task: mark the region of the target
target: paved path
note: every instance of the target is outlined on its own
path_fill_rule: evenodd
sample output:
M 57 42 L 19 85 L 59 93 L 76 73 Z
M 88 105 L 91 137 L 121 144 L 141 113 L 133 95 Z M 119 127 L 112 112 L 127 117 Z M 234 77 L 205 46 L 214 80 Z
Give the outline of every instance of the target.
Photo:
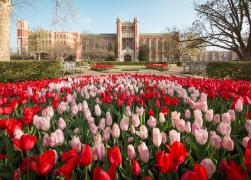
M 67 75 L 64 77 L 73 77 L 83 75 L 100 75 L 105 74 L 103 75 L 112 74 L 131 73 L 133 74 L 137 73 L 138 74 L 147 74 L 164 75 L 171 75 L 175 76 L 190 77 L 196 77 L 203 78 L 200 76 L 198 76 L 190 74 L 184 74 L 182 73 L 183 67 L 171 66 L 169 70 L 165 71 L 159 71 L 148 69 L 141 69 L 138 71 L 126 71 L 119 69 L 112 69 L 106 72 L 100 72 L 91 70 L 88 68 L 82 68 L 82 73 L 80 74 Z

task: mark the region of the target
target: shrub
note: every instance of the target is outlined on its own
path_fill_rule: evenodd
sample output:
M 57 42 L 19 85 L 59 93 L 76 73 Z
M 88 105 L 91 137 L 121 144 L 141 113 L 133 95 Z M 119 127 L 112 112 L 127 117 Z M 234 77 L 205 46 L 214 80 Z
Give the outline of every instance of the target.
M 145 68 L 152 69 L 160 71 L 164 71 L 168 70 L 168 64 L 159 64 L 155 63 L 157 64 L 146 64 L 145 66 L 147 67 Z
M 107 61 L 103 62 L 91 62 L 89 63 L 102 64 L 117 65 L 140 65 L 153 64 L 153 62 L 145 61 L 123 61 L 125 62 L 117 61 Z M 168 62 L 155 62 L 158 64 L 165 64 Z
M 149 48 L 145 45 L 141 46 L 139 49 L 139 53 L 138 57 L 139 61 L 147 61 L 149 58 Z
M 236 80 L 240 79 L 245 80 L 251 80 L 251 61 L 239 62 L 241 61 L 232 61 L 230 62 L 212 62 L 208 63 L 206 70 L 208 78 L 209 77 L 223 79 L 231 79 Z
M 97 71 L 103 71 L 108 69 L 113 68 L 113 65 L 105 64 L 95 64 L 91 66 L 91 69 Z
M 178 62 L 176 63 L 178 67 L 181 67 L 183 63 L 182 62 Z
M 1 62 L 0 63 L 0 82 L 16 82 L 30 80 L 35 80 L 46 79 L 57 78 L 61 76 L 62 71 L 62 67 L 60 62 L 58 61 L 3 61 Z

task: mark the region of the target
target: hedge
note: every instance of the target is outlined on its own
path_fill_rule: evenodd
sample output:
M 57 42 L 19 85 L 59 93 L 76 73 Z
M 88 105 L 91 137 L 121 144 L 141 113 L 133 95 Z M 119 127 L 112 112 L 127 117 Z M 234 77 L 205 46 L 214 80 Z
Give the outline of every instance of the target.
M 212 62 L 208 63 L 206 70 L 208 78 L 209 77 L 223 79 L 243 80 L 247 80 L 251 81 L 251 61 L 239 62 L 241 61 L 232 61 L 230 62 Z
M 30 80 L 35 80 L 46 79 L 57 78 L 61 76 L 62 71 L 62 67 L 60 62 L 58 61 L 0 61 L 0 82 L 16 82 Z

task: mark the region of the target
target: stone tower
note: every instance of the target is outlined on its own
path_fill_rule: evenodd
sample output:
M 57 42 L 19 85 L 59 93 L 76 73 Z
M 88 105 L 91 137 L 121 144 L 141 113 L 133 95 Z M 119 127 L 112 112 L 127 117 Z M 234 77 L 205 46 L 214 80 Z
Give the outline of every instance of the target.
M 134 18 L 134 60 L 137 61 L 138 59 L 139 45 L 139 30 L 138 19 L 136 18 Z
M 9 61 L 10 59 L 10 23 L 11 13 L 12 7 L 11 0 L 6 0 L 4 1 L 0 1 L 0 61 Z
M 121 18 L 117 18 L 117 23 L 116 21 L 117 25 L 117 52 L 118 60 L 122 60 L 123 59 L 122 52 L 122 23 L 120 19 Z
M 24 20 L 18 20 L 17 23 L 17 48 L 18 48 L 17 50 L 19 55 L 23 54 L 27 54 L 28 52 L 28 22 Z

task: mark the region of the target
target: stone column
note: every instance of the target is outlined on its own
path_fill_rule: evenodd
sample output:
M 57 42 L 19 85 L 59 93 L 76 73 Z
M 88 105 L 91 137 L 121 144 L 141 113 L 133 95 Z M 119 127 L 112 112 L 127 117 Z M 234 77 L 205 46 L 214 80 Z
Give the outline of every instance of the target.
M 8 0 L 4 1 L 0 1 L 0 62 L 1 60 L 5 61 L 9 61 L 10 59 L 10 26 L 11 8 L 11 0 Z
M 139 28 L 138 23 L 138 19 L 136 18 L 134 18 L 134 61 L 138 61 L 138 57 L 139 45 L 139 31 L 138 26 Z
M 156 53 L 155 56 L 155 61 L 158 61 L 158 39 L 156 39 L 155 46 L 155 50 L 156 48 L 155 53 Z
M 149 61 L 153 60 L 151 58 L 152 53 L 151 46 L 151 38 L 148 39 L 149 47 Z
M 122 23 L 120 19 L 121 18 L 117 18 L 117 51 L 118 59 L 119 61 L 123 61 L 122 52 Z
M 164 46 L 164 39 L 162 39 L 162 57 L 161 58 L 163 62 L 164 60 L 164 51 L 165 53 Z

